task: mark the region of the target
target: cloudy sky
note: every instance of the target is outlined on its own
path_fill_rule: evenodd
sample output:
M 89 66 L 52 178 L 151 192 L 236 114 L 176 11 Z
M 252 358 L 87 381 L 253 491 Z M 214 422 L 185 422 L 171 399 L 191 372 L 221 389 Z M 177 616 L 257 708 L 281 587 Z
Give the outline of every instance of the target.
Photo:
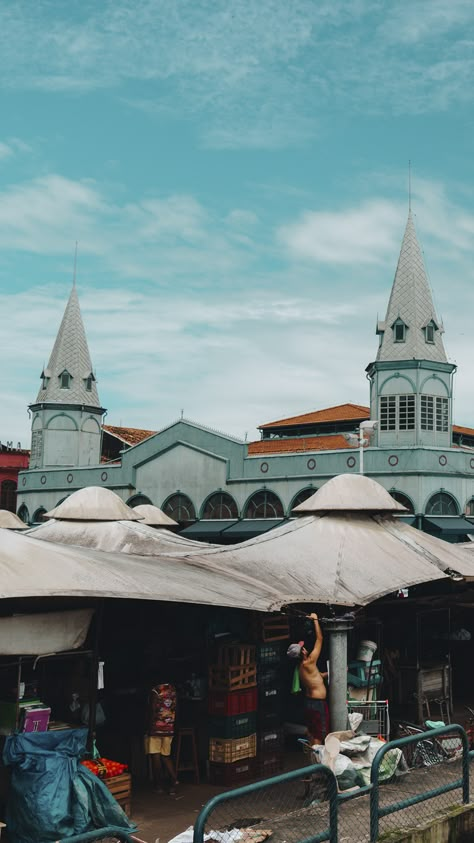
M 438 312 L 443 317 L 448 358 L 457 363 L 455 416 L 458 423 L 474 425 L 474 401 L 471 382 L 474 243 L 473 146 L 474 4 L 468 0 L 100 0 L 0 0 L 0 175 L 1 439 L 29 444 L 28 404 L 36 398 L 42 366 L 47 361 L 70 289 L 75 241 L 79 241 L 77 284 L 102 404 L 108 408 L 108 423 L 157 429 L 183 415 L 209 426 L 252 439 L 260 422 L 338 403 L 369 401 L 364 368 L 376 356 L 376 315 L 384 315 L 407 215 L 408 159 L 412 160 L 413 209 Z

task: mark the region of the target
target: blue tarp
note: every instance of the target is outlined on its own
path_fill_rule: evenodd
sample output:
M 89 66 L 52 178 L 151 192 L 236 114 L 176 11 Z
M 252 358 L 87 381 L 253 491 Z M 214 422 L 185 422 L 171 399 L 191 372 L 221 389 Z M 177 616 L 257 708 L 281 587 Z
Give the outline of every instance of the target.
M 87 728 L 39 733 L 19 734 L 7 738 L 3 755 L 4 764 L 12 766 L 11 786 L 7 807 L 6 821 L 10 840 L 14 843 L 47 843 L 105 826 L 117 826 L 128 830 L 132 828 L 128 819 L 106 786 L 84 766 L 79 763 L 86 750 Z

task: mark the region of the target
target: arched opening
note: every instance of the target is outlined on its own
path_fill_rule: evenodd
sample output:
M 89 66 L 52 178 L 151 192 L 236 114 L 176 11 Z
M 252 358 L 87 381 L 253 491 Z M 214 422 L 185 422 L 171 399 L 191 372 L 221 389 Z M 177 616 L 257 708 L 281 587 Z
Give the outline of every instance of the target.
M 195 521 L 196 519 L 196 514 L 194 506 L 192 502 L 188 496 L 182 493 L 178 492 L 167 499 L 163 505 L 162 508 L 164 512 L 182 526 L 186 526 Z
M 128 499 L 127 505 L 133 508 L 140 505 L 151 505 L 152 501 L 146 496 L 141 494 L 136 494 Z
M 317 488 L 312 487 L 310 488 L 306 488 L 301 490 L 296 494 L 291 503 L 290 508 L 290 514 L 294 508 L 301 504 L 317 492 Z
M 401 492 L 397 491 L 390 491 L 390 494 L 393 499 L 404 506 L 409 511 L 406 513 L 399 512 L 400 515 L 411 514 L 415 514 L 414 506 L 410 498 Z
M 454 516 L 458 515 L 458 506 L 454 498 L 450 494 L 443 492 L 437 492 L 429 500 L 426 507 L 426 515 L 441 516 Z
M 46 509 L 44 507 L 40 507 L 34 512 L 33 517 L 33 523 L 42 523 L 46 521 L 47 520 L 45 517 L 46 513 Z
M 22 504 L 19 509 L 17 514 L 20 519 L 26 524 L 30 523 L 28 507 L 24 504 Z
M 1 485 L 0 494 L 0 509 L 8 510 L 14 513 L 16 512 L 17 486 L 16 482 L 12 480 L 4 480 Z
M 232 496 L 225 492 L 216 492 L 211 495 L 204 504 L 202 518 L 210 520 L 213 519 L 219 520 L 228 519 L 238 519 L 238 508 L 236 503 Z
M 254 519 L 277 518 L 284 518 L 284 510 L 280 499 L 273 491 L 263 490 L 254 494 L 248 501 L 245 512 L 245 518 Z

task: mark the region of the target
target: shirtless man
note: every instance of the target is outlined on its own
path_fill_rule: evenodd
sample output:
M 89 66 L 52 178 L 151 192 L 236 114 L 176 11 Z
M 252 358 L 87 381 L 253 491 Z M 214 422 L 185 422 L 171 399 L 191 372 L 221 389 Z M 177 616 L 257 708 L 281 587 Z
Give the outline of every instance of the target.
M 302 642 L 290 645 L 287 652 L 288 657 L 299 660 L 299 674 L 301 682 L 304 686 L 306 695 L 305 704 L 305 717 L 309 738 L 313 745 L 323 743 L 327 733 L 328 725 L 328 709 L 326 701 L 327 692 L 324 680 L 327 676 L 327 672 L 321 673 L 316 665 L 321 652 L 323 641 L 323 636 L 317 615 L 313 613 L 308 617 L 313 620 L 316 636 L 316 641 L 313 650 L 309 653 Z

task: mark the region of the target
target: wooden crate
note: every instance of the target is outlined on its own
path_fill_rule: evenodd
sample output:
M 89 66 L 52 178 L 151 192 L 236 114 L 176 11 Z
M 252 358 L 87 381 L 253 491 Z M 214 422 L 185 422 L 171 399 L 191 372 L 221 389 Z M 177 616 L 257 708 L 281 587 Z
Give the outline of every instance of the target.
M 257 613 L 254 616 L 254 632 L 256 640 L 263 643 L 286 640 L 288 639 L 290 635 L 288 618 L 281 614 L 274 614 L 268 615 Z
M 209 760 L 213 762 L 230 764 L 243 759 L 252 758 L 256 756 L 257 739 L 256 733 L 248 736 L 235 739 L 227 739 L 211 738 L 209 744 Z
M 209 691 L 233 691 L 244 690 L 256 686 L 257 682 L 257 669 L 256 664 L 251 664 L 247 665 L 211 665 L 209 669 Z
M 129 816 L 131 815 L 131 773 L 124 773 L 117 776 L 107 779 L 102 780 L 126 814 Z
M 218 651 L 217 664 L 220 666 L 237 666 L 254 665 L 256 661 L 256 647 L 252 645 L 247 645 L 238 644 L 234 645 L 221 646 Z

